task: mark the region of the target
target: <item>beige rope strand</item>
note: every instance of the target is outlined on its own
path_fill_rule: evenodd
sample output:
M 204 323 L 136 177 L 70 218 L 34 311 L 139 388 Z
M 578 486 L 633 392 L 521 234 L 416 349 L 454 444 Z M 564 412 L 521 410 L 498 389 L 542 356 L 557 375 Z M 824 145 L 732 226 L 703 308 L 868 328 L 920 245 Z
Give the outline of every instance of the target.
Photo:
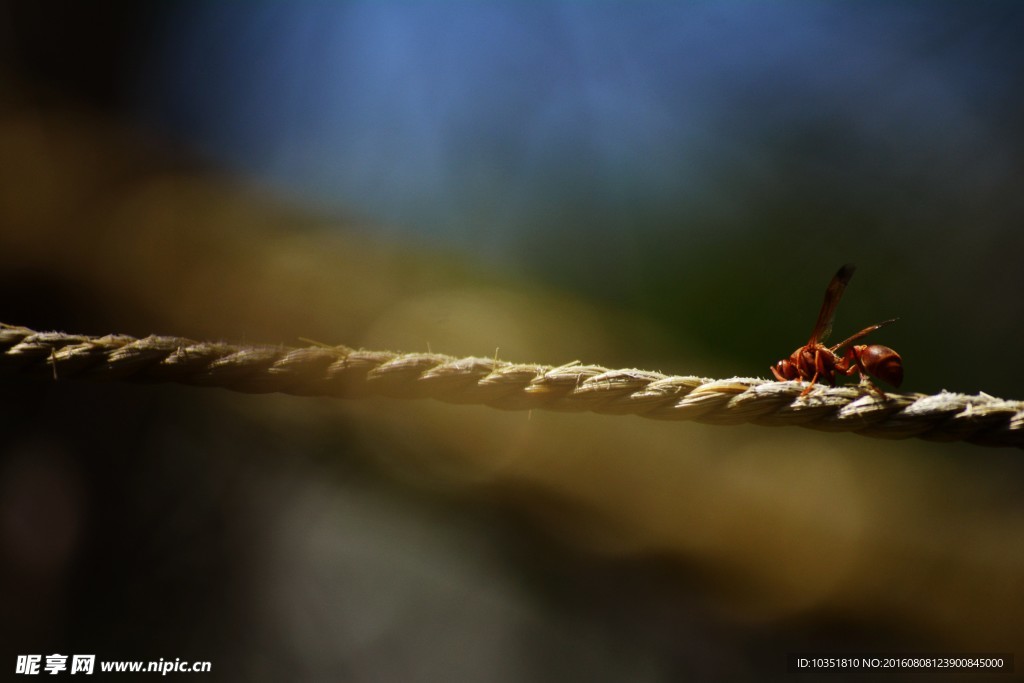
M 398 353 L 317 346 L 300 348 L 199 342 L 177 337 L 151 336 L 141 339 L 120 335 L 97 337 L 46 332 L 0 323 L 0 374 L 34 374 L 56 379 L 79 378 L 167 382 L 220 387 L 251 393 L 280 392 L 297 395 L 353 397 L 379 395 L 400 398 L 433 398 L 452 403 L 481 404 L 504 409 L 544 409 L 639 415 L 656 419 L 691 420 L 713 424 L 794 425 L 829 431 L 850 431 L 879 438 L 920 438 L 939 441 L 965 440 L 979 445 L 1024 447 L 1024 401 L 1003 400 L 983 394 L 975 396 L 945 392 L 935 395 L 889 393 L 887 401 L 858 387 L 816 387 L 805 397 L 799 397 L 806 384 L 747 378 L 717 380 L 629 369 L 616 370 L 575 363 L 558 367 L 507 362 L 489 358 L 458 358 L 432 353 Z

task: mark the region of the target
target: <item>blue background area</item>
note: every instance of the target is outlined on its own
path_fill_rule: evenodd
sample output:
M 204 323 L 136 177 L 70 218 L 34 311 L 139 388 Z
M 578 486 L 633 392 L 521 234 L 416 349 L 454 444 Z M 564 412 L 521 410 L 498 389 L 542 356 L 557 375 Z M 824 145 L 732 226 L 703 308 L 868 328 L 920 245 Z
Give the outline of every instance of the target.
M 842 262 L 855 261 L 862 269 L 838 316 L 837 335 L 898 314 L 905 321 L 885 332 L 890 345 L 913 344 L 915 389 L 1019 387 L 1024 371 L 978 363 L 950 363 L 950 355 L 965 356 L 984 339 L 1004 339 L 1016 347 L 1022 334 L 1021 275 L 1024 161 L 1024 51 L 1020 41 L 1024 9 L 1017 3 L 492 3 L 349 3 L 181 4 L 168 8 L 141 60 L 132 90 L 134 111 L 151 126 L 174 136 L 213 161 L 327 214 L 360 217 L 363 229 L 382 239 L 403 239 L 464 253 L 475 263 L 555 284 L 658 319 L 705 352 L 732 355 L 760 370 L 767 356 L 805 341 L 827 279 Z M 950 331 L 954 316 L 965 325 Z

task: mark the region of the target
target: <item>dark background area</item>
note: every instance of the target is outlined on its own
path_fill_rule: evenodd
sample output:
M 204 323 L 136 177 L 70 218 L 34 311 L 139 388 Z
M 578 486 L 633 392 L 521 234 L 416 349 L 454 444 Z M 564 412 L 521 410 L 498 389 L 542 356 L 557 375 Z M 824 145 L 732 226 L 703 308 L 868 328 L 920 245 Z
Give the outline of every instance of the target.
M 1023 11 L 1016 3 L 649 4 L 511 3 L 83 3 L 0 1 L 0 322 L 88 333 L 159 333 L 289 343 L 301 336 L 355 345 L 487 355 L 556 364 L 573 360 L 712 376 L 767 376 L 769 365 L 806 340 L 828 279 L 844 261 L 860 266 L 836 319 L 837 336 L 899 315 L 876 339 L 903 353 L 908 391 L 957 391 L 1020 398 L 1024 368 L 1012 361 L 1022 335 Z M 609 417 L 507 414 L 475 408 L 370 401 L 360 406 L 179 388 L 57 383 L 5 377 L 0 385 L 0 590 L 4 654 L 94 653 L 103 659 L 211 659 L 216 680 L 785 680 L 784 654 L 797 650 L 1012 651 L 1021 635 L 1021 467 L 1016 452 L 748 427 L 717 429 Z

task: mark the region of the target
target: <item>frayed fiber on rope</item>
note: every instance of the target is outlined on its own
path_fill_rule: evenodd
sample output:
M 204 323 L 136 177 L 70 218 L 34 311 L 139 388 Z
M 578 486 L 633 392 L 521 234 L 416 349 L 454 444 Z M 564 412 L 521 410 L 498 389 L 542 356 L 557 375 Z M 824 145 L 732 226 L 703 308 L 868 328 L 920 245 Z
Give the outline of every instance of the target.
M 177 383 L 224 388 L 249 393 L 279 392 L 305 396 L 432 398 L 452 403 L 481 404 L 504 409 L 540 409 L 638 415 L 649 418 L 694 421 L 722 425 L 747 423 L 776 426 L 792 425 L 828 431 L 849 431 L 878 438 L 920 438 L 937 441 L 963 440 L 980 445 L 1024 447 L 1024 401 L 1003 400 L 984 394 L 973 396 L 942 391 L 935 395 L 889 393 L 885 399 L 856 386 L 833 387 L 817 386 L 805 397 L 799 396 L 806 384 L 746 378 L 716 380 L 692 376 L 674 376 L 634 369 L 613 369 L 576 363 L 560 366 L 515 363 L 480 357 L 457 358 L 433 353 L 398 353 L 323 346 L 294 347 L 199 342 L 177 337 L 151 336 L 140 339 L 124 335 L 92 336 L 45 332 L 0 323 L 0 375 L 32 374 L 62 381 L 75 378 Z

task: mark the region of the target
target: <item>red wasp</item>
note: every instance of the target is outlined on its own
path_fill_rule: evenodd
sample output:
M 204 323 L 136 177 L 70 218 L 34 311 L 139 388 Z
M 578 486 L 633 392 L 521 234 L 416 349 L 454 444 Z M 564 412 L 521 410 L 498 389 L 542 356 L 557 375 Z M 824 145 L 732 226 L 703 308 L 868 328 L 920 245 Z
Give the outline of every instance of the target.
M 780 381 L 799 380 L 810 381 L 800 396 L 805 396 L 819 379 L 835 387 L 835 376 L 837 372 L 848 375 L 858 372 L 861 380 L 885 399 L 885 393 L 870 381 L 869 376 L 873 376 L 899 388 L 903 378 L 902 360 L 897 351 L 882 345 L 853 345 L 843 355 L 839 355 L 840 349 L 897 319 L 890 319 L 866 328 L 834 346 L 827 347 L 822 343 L 830 334 L 836 309 L 844 291 L 855 270 L 854 265 L 848 264 L 841 267 L 829 283 L 822 306 L 808 343 L 794 351 L 788 359 L 781 360 L 771 367 L 772 374 Z

